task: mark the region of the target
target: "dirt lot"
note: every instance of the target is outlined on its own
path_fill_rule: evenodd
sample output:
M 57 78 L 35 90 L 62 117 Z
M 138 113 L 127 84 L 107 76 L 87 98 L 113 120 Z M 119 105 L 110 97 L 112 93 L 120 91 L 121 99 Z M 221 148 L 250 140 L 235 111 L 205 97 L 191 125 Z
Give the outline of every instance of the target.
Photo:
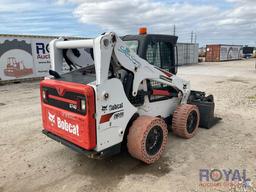
M 256 115 L 256 80 L 255 59 L 246 61 L 241 61 L 218 63 L 204 63 L 197 65 L 181 67 L 178 72 L 183 78 L 190 80 L 193 88 L 199 90 L 204 90 L 215 95 L 216 101 L 216 114 L 224 119 L 211 130 L 200 129 L 197 135 L 188 141 L 169 134 L 169 143 L 166 152 L 158 162 L 149 166 L 142 163 L 132 158 L 126 153 L 121 154 L 105 160 L 93 160 L 81 155 L 50 139 L 41 133 L 42 127 L 41 123 L 38 82 L 16 84 L 0 86 L 0 165 L 0 191 L 20 191 L 24 192 L 47 191 L 75 191 L 79 192 L 86 191 L 132 191 L 136 192 L 145 191 L 201 191 L 230 191 L 229 187 L 200 186 L 199 169 L 217 169 L 246 170 L 247 177 L 252 180 L 250 184 L 256 186 Z M 241 189 L 231 191 L 243 191 Z

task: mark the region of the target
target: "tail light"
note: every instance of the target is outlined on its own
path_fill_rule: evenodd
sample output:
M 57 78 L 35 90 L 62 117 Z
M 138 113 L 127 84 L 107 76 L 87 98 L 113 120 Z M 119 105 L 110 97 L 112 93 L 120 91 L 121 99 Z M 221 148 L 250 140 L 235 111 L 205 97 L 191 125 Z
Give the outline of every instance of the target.
M 86 111 L 86 103 L 85 99 L 81 99 L 83 100 L 80 100 L 80 104 L 81 108 L 82 111 Z
M 48 94 L 46 90 L 43 90 L 42 93 L 42 97 L 45 102 L 48 98 Z
M 85 98 L 79 98 L 77 101 L 77 109 L 80 111 L 85 112 L 86 110 L 86 102 Z

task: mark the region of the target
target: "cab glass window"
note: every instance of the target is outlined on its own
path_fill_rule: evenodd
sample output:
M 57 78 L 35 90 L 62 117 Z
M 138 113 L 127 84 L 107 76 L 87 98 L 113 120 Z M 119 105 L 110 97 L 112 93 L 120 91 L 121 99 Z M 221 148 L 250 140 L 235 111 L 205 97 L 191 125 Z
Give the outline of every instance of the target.
M 137 40 L 128 40 L 130 41 L 125 41 L 126 44 L 129 48 L 130 49 L 134 51 L 136 54 L 138 50 L 138 44 L 139 44 Z
M 160 51 L 160 46 L 159 42 L 152 42 L 148 44 L 147 49 L 146 56 L 146 60 L 151 64 L 158 67 L 161 67 Z
M 150 42 L 147 47 L 146 55 L 146 59 L 149 63 L 153 65 L 161 68 L 165 70 L 170 71 L 173 61 L 173 48 L 171 44 L 167 42 Z

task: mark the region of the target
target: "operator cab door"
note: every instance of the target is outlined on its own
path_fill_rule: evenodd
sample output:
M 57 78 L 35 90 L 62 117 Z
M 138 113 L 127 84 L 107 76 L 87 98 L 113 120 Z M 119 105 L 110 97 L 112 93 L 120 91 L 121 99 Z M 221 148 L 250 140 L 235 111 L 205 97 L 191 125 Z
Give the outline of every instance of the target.
M 176 105 L 172 105 L 177 102 L 176 94 L 177 94 L 175 89 L 168 85 L 151 80 L 147 80 L 146 84 L 147 86 L 147 90 L 151 93 L 148 97 L 147 105 L 150 109 L 151 113 L 156 113 L 151 115 L 161 115 L 162 117 L 166 117 L 170 115 L 174 110 Z M 175 49 L 174 44 L 171 43 L 162 39 L 150 39 L 147 43 L 145 47 L 145 59 L 151 64 L 172 73 L 176 73 L 175 58 Z
M 173 45 L 169 42 L 159 38 L 155 37 L 156 38 L 150 38 L 147 42 L 146 46 L 145 47 L 145 57 L 148 62 L 153 65 L 172 73 L 175 66 L 175 62 L 174 49 Z M 157 90 L 161 90 L 162 92 L 166 92 L 166 95 L 150 95 L 149 98 L 150 102 L 169 99 L 171 99 L 170 98 L 167 93 L 172 91 L 172 87 L 165 84 L 164 84 L 150 80 L 148 80 L 147 83 L 147 89 L 152 92 L 152 91 Z

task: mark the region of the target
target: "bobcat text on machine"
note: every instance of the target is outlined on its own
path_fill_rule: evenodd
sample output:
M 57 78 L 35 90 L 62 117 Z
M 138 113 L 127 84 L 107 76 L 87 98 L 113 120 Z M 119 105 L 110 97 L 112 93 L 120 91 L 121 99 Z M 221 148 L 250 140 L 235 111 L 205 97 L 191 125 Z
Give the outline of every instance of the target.
M 190 82 L 177 77 L 177 53 L 176 48 L 177 36 L 147 34 L 143 28 L 139 35 L 128 35 L 121 38 L 112 32 L 103 34 L 94 39 L 80 40 L 65 40 L 61 38 L 54 40 L 50 43 L 50 52 L 52 68 L 50 72 L 51 77 L 40 82 L 43 128 L 43 133 L 49 137 L 79 152 L 95 158 L 106 157 L 120 152 L 124 145 L 132 156 L 148 164 L 152 163 L 159 159 L 167 144 L 168 138 L 168 129 L 178 136 L 185 138 L 192 138 L 200 127 L 210 128 L 214 122 L 214 107 L 213 96 L 206 97 L 204 92 L 190 90 Z M 70 68 L 70 72 L 62 74 L 63 64 L 63 58 Z M 87 53 L 91 63 L 81 58 Z

